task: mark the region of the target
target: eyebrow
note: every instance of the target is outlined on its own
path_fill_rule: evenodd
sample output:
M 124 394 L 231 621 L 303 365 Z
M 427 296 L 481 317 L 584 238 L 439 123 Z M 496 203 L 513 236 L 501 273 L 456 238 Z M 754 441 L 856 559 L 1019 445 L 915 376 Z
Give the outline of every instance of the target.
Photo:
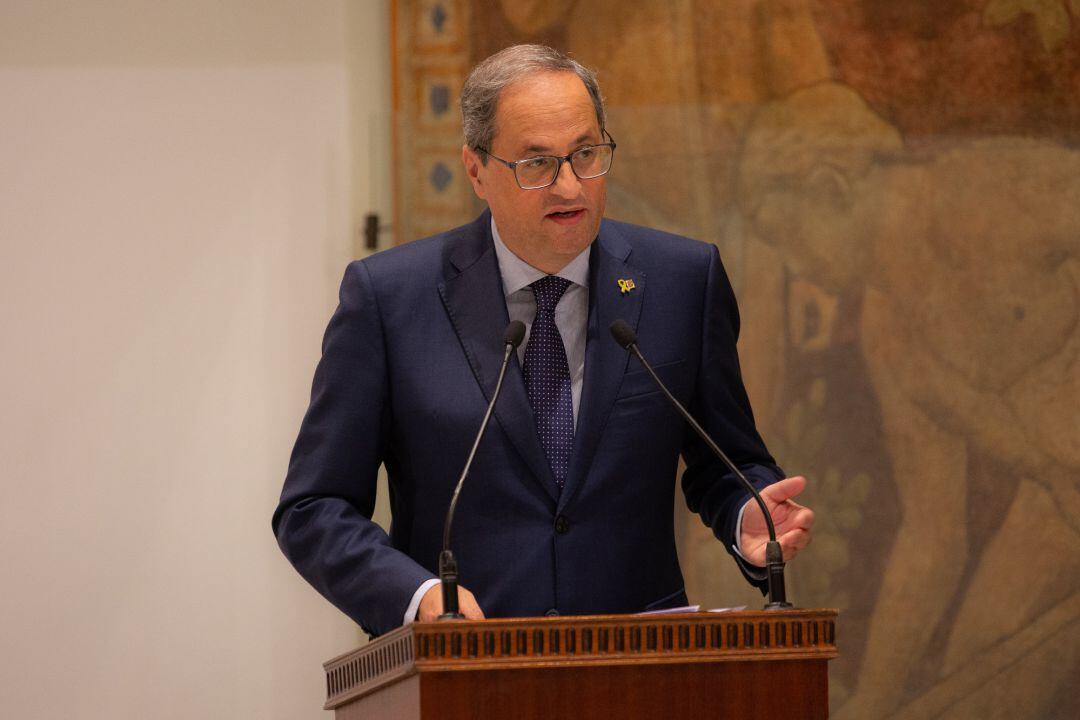
M 523 153 L 529 153 L 550 154 L 554 152 L 550 147 L 534 144 L 526 147 L 523 151 Z M 591 133 L 582 133 L 570 144 L 574 146 L 579 146 L 591 140 Z

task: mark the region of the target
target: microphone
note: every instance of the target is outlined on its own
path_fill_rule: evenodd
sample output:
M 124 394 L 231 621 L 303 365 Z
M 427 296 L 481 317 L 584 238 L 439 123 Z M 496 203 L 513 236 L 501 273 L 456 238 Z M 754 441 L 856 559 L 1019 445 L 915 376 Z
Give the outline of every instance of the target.
M 458 595 L 458 577 L 457 564 L 450 547 L 450 537 L 452 522 L 458 499 L 465 479 L 469 471 L 479 445 L 487 427 L 502 386 L 505 373 L 514 350 L 521 344 L 525 334 L 525 324 L 516 320 L 509 323 L 504 333 L 504 355 L 495 388 L 473 445 L 451 499 L 444 525 L 443 548 L 439 558 L 439 575 L 442 588 L 443 611 L 438 620 L 457 619 L 465 619 L 459 610 Z
M 762 512 L 766 522 L 770 540 L 766 546 L 766 564 L 769 602 L 765 606 L 765 610 L 777 610 L 793 608 L 792 604 L 787 602 L 784 581 L 784 565 L 781 547 L 776 538 L 775 529 L 772 517 L 758 491 L 681 404 L 670 392 L 644 357 L 637 345 L 636 332 L 624 321 L 618 318 L 610 326 L 610 331 L 614 339 L 620 346 L 636 355 L 657 385 L 686 421 L 708 446 L 736 476 L 751 493 Z

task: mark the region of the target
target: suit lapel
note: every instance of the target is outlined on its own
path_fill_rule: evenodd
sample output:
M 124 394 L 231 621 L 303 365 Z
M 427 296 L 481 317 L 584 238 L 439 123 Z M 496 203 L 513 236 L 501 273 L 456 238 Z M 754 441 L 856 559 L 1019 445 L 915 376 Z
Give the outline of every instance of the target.
M 509 321 L 502 284 L 490 229 L 490 215 L 486 212 L 461 235 L 453 240 L 449 251 L 447 279 L 438 286 L 440 294 L 471 368 L 488 402 L 494 392 L 503 356 L 502 336 Z M 501 394 L 493 414 L 537 479 L 553 499 L 557 499 L 557 491 L 551 471 L 539 441 L 531 407 L 527 398 L 523 377 L 517 358 L 513 357 L 507 370 Z
M 575 436 L 575 441 L 566 481 L 559 503 L 560 511 L 569 503 L 584 483 L 627 366 L 629 354 L 612 339 L 609 329 L 611 322 L 621 318 L 636 330 L 645 289 L 645 275 L 628 262 L 632 247 L 607 223 L 603 223 L 597 240 L 594 244 L 590 259 L 589 302 L 584 379 Z M 625 293 L 621 290 L 620 280 L 632 280 L 634 288 Z

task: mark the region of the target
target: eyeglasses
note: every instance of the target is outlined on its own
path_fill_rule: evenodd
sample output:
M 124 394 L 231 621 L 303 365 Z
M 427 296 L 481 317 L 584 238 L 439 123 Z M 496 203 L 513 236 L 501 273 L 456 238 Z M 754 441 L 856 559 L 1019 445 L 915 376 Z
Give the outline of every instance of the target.
M 603 132 L 611 142 L 583 147 L 565 156 L 537 156 L 516 161 L 507 161 L 492 154 L 484 148 L 476 148 L 481 152 L 511 169 L 520 188 L 525 190 L 542 189 L 555 184 L 564 162 L 569 164 L 576 177 L 581 180 L 592 179 L 606 174 L 610 169 L 616 144 L 610 134 Z

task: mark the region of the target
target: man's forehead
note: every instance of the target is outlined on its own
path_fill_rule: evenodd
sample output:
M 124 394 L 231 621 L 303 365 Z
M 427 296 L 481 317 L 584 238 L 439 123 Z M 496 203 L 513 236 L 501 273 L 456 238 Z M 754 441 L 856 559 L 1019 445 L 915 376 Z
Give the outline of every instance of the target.
M 581 79 L 573 72 L 535 73 L 519 80 L 504 89 L 496 113 L 496 136 L 505 150 L 537 152 L 560 151 L 566 146 L 599 141 L 600 131 L 592 98 Z

